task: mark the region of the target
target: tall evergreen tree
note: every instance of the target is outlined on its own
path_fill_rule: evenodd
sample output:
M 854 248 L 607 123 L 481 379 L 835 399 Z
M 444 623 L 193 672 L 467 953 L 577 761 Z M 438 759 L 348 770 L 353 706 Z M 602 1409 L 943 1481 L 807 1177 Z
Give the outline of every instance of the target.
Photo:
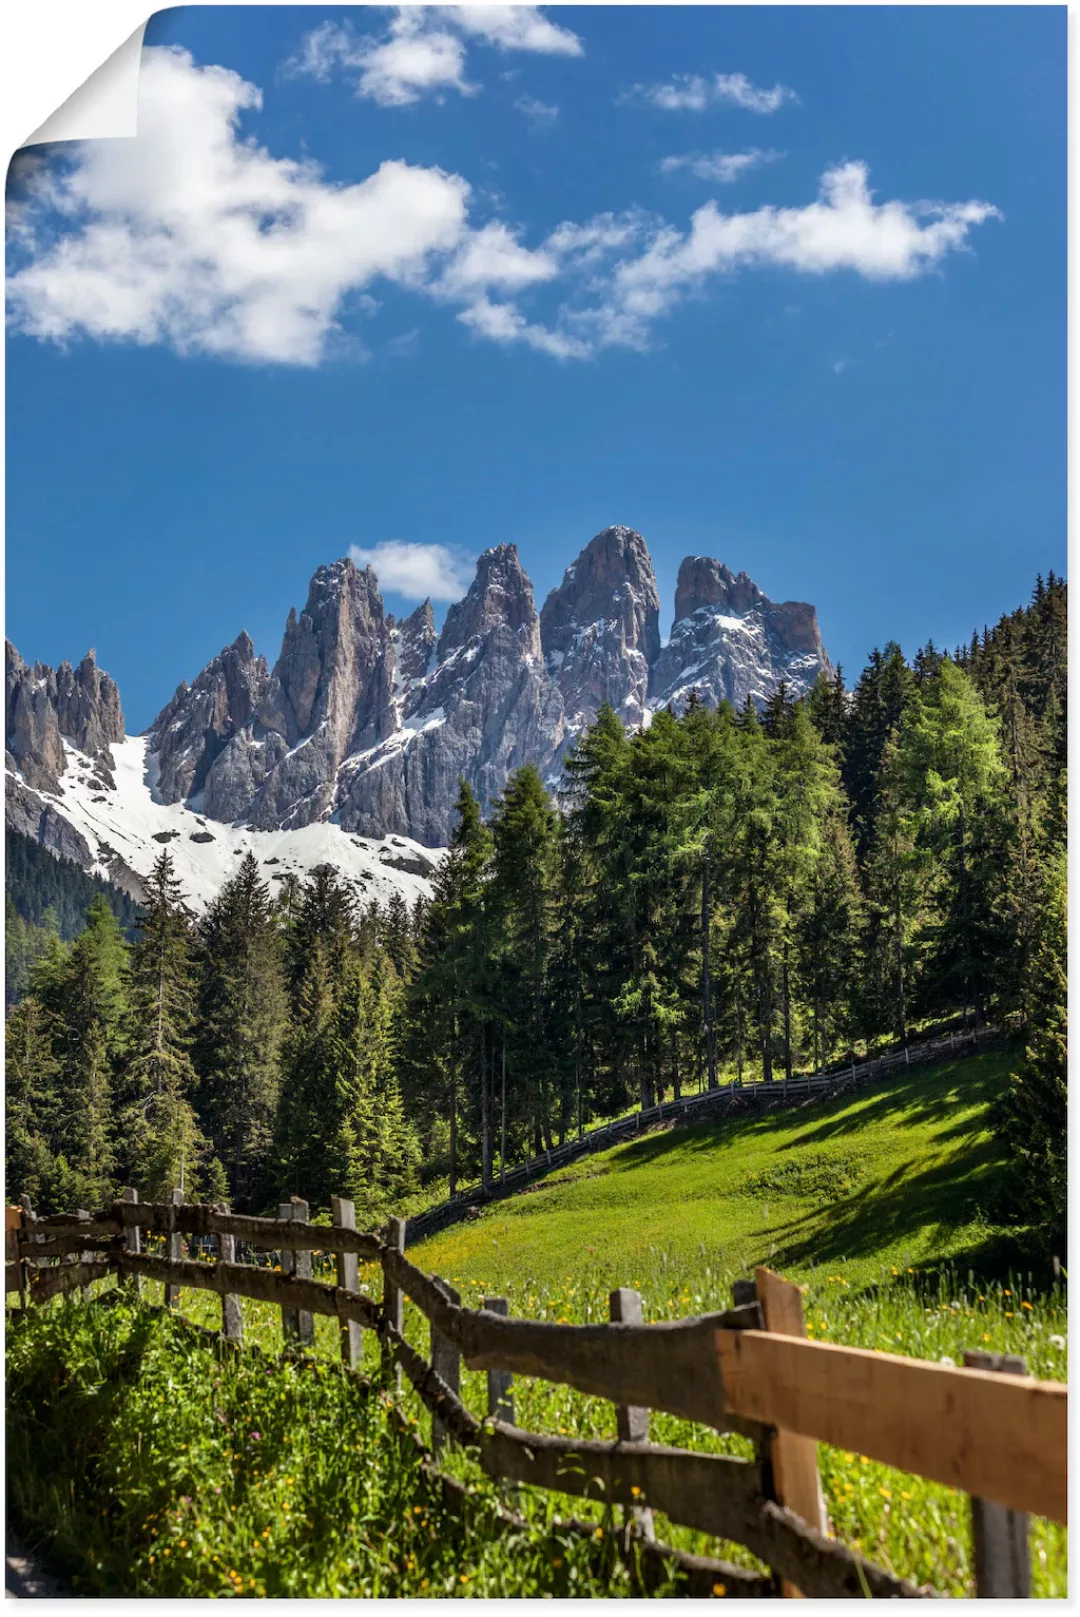
M 280 1080 L 280 1064 L 287 1006 L 282 935 L 267 885 L 261 881 L 257 861 L 249 852 L 205 913 L 199 928 L 197 1037 L 192 1051 L 199 1074 L 199 1117 L 214 1154 L 225 1170 L 230 1202 L 245 1208 L 265 1178 L 269 1163 Z
M 190 1198 L 197 1193 L 206 1143 L 199 1130 L 193 1104 L 197 1078 L 190 1053 L 195 1003 L 191 926 L 170 855 L 166 849 L 155 862 L 147 886 L 147 897 L 131 968 L 128 1028 L 128 1050 L 124 1073 L 122 1117 L 122 1159 L 129 1179 L 146 1199 L 161 1200 L 176 1186 Z

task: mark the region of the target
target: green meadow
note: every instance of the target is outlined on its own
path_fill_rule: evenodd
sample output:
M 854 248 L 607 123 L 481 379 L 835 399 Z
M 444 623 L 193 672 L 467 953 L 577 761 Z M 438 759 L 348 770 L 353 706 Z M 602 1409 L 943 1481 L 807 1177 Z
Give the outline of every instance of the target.
M 125 1306 L 96 1310 L 71 1301 L 12 1331 L 9 1436 L 22 1460 L 12 1471 L 15 1512 L 30 1529 L 50 1521 L 61 1561 L 78 1570 L 82 1591 L 170 1594 L 628 1594 L 634 1591 L 603 1545 L 614 1516 L 602 1504 L 518 1491 L 530 1528 L 506 1542 L 491 1528 L 495 1492 L 468 1454 L 447 1449 L 442 1464 L 476 1490 L 467 1538 L 439 1506 L 388 1418 L 384 1395 L 366 1395 L 333 1368 L 340 1342 L 334 1322 L 316 1319 L 318 1372 L 251 1356 L 225 1362 L 157 1314 L 145 1325 Z M 996 1052 L 918 1072 L 850 1098 L 734 1121 L 659 1132 L 576 1164 L 473 1220 L 409 1249 L 412 1260 L 456 1284 L 467 1306 L 503 1294 L 516 1314 L 575 1323 L 607 1319 L 609 1288 L 628 1284 L 642 1292 L 647 1320 L 688 1316 L 728 1307 L 732 1281 L 763 1262 L 804 1284 L 808 1332 L 825 1340 L 959 1363 L 967 1347 L 1020 1353 L 1034 1375 L 1067 1377 L 1065 1287 L 1028 1263 L 993 1219 L 1007 1165 L 986 1116 L 1008 1073 L 1009 1057 Z M 823 1445 L 818 1458 L 833 1532 L 888 1569 L 954 1597 L 973 1593 L 969 1505 L 963 1494 Z M 584 1437 L 615 1437 L 614 1406 L 538 1380 L 515 1380 L 516 1422 L 531 1429 Z M 1067 1594 L 1066 1529 L 1032 1520 L 1034 1593 L 1045 1598 Z M 654 1413 L 652 1439 L 713 1452 L 750 1453 L 742 1439 Z M 657 1535 L 680 1548 L 757 1566 L 743 1547 L 710 1540 L 658 1517 Z M 276 1353 L 281 1344 L 280 1310 L 244 1301 L 246 1340 Z M 200 1324 L 219 1325 L 220 1301 L 206 1292 L 184 1291 L 181 1310 Z M 553 1521 L 557 1512 L 597 1522 L 594 1546 L 572 1542 Z M 462 1395 L 476 1414 L 486 1412 L 485 1376 L 463 1370 Z M 430 1421 L 411 1389 L 402 1396 L 407 1417 L 426 1438 Z M 426 1354 L 428 1326 L 406 1303 L 406 1334 Z M 378 1383 L 377 1344 L 365 1332 L 365 1367 Z M 379 1296 L 377 1269 L 362 1265 L 361 1286 Z

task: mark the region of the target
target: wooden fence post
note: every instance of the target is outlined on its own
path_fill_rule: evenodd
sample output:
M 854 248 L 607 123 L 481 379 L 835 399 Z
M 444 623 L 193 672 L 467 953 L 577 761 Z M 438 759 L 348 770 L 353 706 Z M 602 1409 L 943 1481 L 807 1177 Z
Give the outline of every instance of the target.
M 637 1443 L 649 1441 L 650 1411 L 645 1407 L 616 1405 L 617 1434 L 620 1441 Z M 632 1289 L 623 1287 L 614 1289 L 609 1295 L 609 1313 L 612 1322 L 634 1325 L 644 1324 L 641 1294 Z M 655 1538 L 652 1509 L 646 1506 L 632 1506 L 629 1518 L 640 1535 L 650 1542 Z
M 436 1375 L 456 1397 L 460 1394 L 460 1372 L 461 1356 L 458 1348 L 439 1333 L 432 1322 L 430 1329 L 430 1363 Z M 437 1456 L 445 1443 L 447 1434 L 438 1416 L 432 1415 L 431 1450 Z M 443 1280 L 435 1279 L 435 1284 L 446 1299 L 456 1306 L 460 1306 L 461 1298 L 456 1289 Z
M 310 1312 L 282 1306 L 282 1331 L 286 1338 L 293 1338 L 302 1346 L 311 1346 L 314 1342 L 314 1318 Z M 283 1274 L 291 1274 L 300 1279 L 310 1280 L 312 1267 L 311 1252 L 281 1250 L 281 1269 Z M 309 1211 L 308 1202 L 294 1196 L 290 1201 L 279 1205 L 279 1216 L 282 1220 L 307 1222 Z
M 489 1416 L 510 1425 L 514 1424 L 514 1402 L 512 1389 L 513 1377 L 511 1372 L 493 1369 L 487 1371 L 487 1411 Z M 509 1317 L 508 1299 L 495 1297 L 482 1300 L 484 1309 L 501 1317 Z
M 175 1187 L 171 1192 L 168 1204 L 169 1210 L 169 1230 L 166 1243 L 166 1257 L 172 1261 L 180 1261 L 182 1257 L 182 1237 L 175 1229 L 175 1217 L 174 1208 L 183 1204 L 183 1190 Z M 181 1287 L 166 1284 L 164 1294 L 165 1306 L 169 1308 L 176 1307 L 179 1302 Z
M 818 1468 L 816 1440 L 779 1430 L 769 1444 L 773 1490 L 776 1502 L 790 1509 L 818 1532 L 828 1535 L 829 1525 Z M 758 1267 L 755 1272 L 757 1298 L 762 1308 L 765 1330 L 776 1334 L 805 1338 L 806 1334 L 801 1288 L 764 1267 Z M 781 1590 L 785 1598 L 802 1598 L 801 1592 L 784 1579 Z
M 1031 1564 L 1028 1515 L 972 1495 L 971 1504 L 975 1581 L 975 1593 L 978 1598 L 1031 1598 Z M 1020 1375 L 1026 1374 L 1026 1361 L 1018 1355 L 1000 1354 L 978 1350 L 964 1352 L 963 1364 L 970 1368 Z
M 95 1258 L 95 1252 L 89 1249 L 80 1251 L 73 1261 L 78 1264 L 85 1264 L 92 1263 Z M 92 1220 L 89 1210 L 79 1207 L 74 1215 L 79 1223 L 88 1223 Z M 90 1286 L 88 1282 L 79 1288 L 82 1296 L 88 1298 L 90 1291 Z
M 387 1324 L 401 1336 L 403 1333 L 403 1297 L 397 1286 L 392 1282 L 384 1269 L 383 1292 L 383 1313 Z M 388 1222 L 386 1245 L 404 1256 L 406 1237 L 406 1220 L 398 1217 L 391 1217 Z M 394 1381 L 396 1389 L 401 1392 L 401 1365 L 394 1365 Z M 387 1349 L 384 1353 L 384 1363 L 388 1367 L 393 1363 L 392 1356 Z
M 24 1192 L 19 1195 L 19 1205 L 22 1211 L 24 1236 L 28 1227 L 33 1221 L 35 1217 L 29 1195 Z M 24 1259 L 21 1271 L 23 1281 L 28 1295 L 33 1272 L 36 1267 L 28 1259 Z M 28 1238 L 32 1244 L 37 1244 L 42 1238 L 38 1235 L 31 1234 Z
M 358 1369 L 362 1364 L 363 1353 L 362 1328 L 359 1323 L 351 1320 L 341 1322 L 341 1348 L 343 1361 L 349 1368 Z M 338 1252 L 336 1256 L 336 1281 L 338 1286 L 353 1292 L 358 1290 L 359 1264 L 358 1255 Z M 336 1229 L 356 1231 L 356 1218 L 354 1202 L 334 1195 L 331 1203 L 332 1221 Z
M 240 1343 L 243 1337 L 243 1323 L 240 1296 L 222 1293 L 222 1336 L 227 1340 Z M 218 1263 L 232 1264 L 235 1260 L 235 1236 L 230 1233 L 219 1232 L 216 1237 L 216 1253 Z M 219 1202 L 215 1210 L 226 1214 L 229 1210 L 227 1202 Z
M 23 1225 L 23 1210 L 15 1206 L 6 1206 L 5 1211 L 5 1262 L 6 1290 L 18 1289 L 21 1309 L 25 1309 L 27 1305 L 25 1264 L 21 1257 L 20 1244 L 20 1235 Z M 15 1286 L 9 1285 L 9 1277 L 14 1278 Z
M 124 1236 L 124 1244 L 126 1252 L 138 1256 L 141 1252 L 141 1229 L 136 1223 L 125 1227 Z M 121 1199 L 125 1202 L 137 1204 L 139 1200 L 137 1189 L 126 1188 L 121 1191 Z M 131 1277 L 136 1298 L 141 1299 L 143 1290 L 142 1277 L 136 1274 Z

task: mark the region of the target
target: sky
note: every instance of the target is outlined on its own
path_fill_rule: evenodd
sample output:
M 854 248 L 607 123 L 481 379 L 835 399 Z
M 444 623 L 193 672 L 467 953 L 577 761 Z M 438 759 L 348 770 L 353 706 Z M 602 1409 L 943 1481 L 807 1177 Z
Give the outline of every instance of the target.
M 290 606 L 302 607 L 313 569 L 346 554 L 375 566 L 389 610 L 402 613 L 430 592 L 438 614 L 464 592 L 480 550 L 513 541 L 541 601 L 591 536 L 616 521 L 644 534 L 657 570 L 666 639 L 680 559 L 706 553 L 750 574 L 771 597 L 815 602 L 826 647 L 852 684 L 873 645 L 953 645 L 1027 599 L 1037 573 L 1066 571 L 1066 16 L 1065 7 L 181 7 L 155 14 L 146 30 L 137 139 L 33 149 L 17 156 L 8 177 L 7 633 L 28 660 L 77 660 L 90 645 L 119 683 L 130 732 L 146 727 L 174 690 L 245 628 L 272 664 Z

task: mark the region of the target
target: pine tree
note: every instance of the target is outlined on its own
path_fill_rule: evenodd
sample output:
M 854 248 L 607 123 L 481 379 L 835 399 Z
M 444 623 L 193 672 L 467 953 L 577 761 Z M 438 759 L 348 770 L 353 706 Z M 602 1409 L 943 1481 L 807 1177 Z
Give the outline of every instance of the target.
M 193 1053 L 199 1076 L 199 1120 L 226 1175 L 226 1193 L 233 1206 L 246 1207 L 262 1182 L 269 1163 L 280 1080 L 280 1060 L 287 1008 L 281 931 L 267 886 L 260 880 L 257 862 L 249 852 L 207 911 L 200 924 L 198 1034 Z
M 973 876 L 972 843 L 976 819 L 993 802 L 1000 787 L 1003 772 L 996 720 L 990 715 L 970 678 L 948 657 L 942 657 L 922 688 L 919 702 L 905 726 L 900 746 L 900 764 L 921 841 L 934 858 L 939 916 L 936 975 L 942 988 L 950 975 L 963 1005 L 983 1012 L 988 989 L 978 935 L 977 915 L 979 900 Z
M 29 995 L 8 1015 L 5 1031 L 5 1178 L 9 1202 L 27 1193 L 35 1209 L 46 1213 L 69 1210 L 56 1205 L 52 1192 L 54 1153 L 45 1130 L 45 1120 L 56 1115 L 58 1102 L 57 1083 L 62 1065 L 55 1051 L 59 1033 L 56 1021 L 35 996 Z
M 129 1046 L 125 1066 L 122 1117 L 123 1159 L 129 1180 L 147 1200 L 161 1200 L 176 1186 L 191 1198 L 198 1190 L 200 1165 L 207 1145 L 199 1131 L 193 1106 L 196 1075 L 189 1052 L 194 1012 L 194 991 L 191 929 L 170 855 L 164 850 L 153 866 L 130 977 Z
M 549 1014 L 550 976 L 554 946 L 558 845 L 555 813 L 536 768 L 528 765 L 511 776 L 501 799 L 493 805 L 491 878 L 487 894 L 488 926 L 494 949 L 499 1047 L 510 1069 L 512 1092 L 525 1115 L 531 1119 L 534 1135 L 551 1147 L 555 1098 L 561 1099 L 559 1032 Z M 484 1151 L 485 1177 L 490 1177 L 491 1148 Z M 484 1107 L 485 1120 L 495 1112 L 494 1103 Z M 566 1119 L 560 1104 L 559 1121 L 565 1129 Z
M 103 896 L 95 896 L 87 913 L 87 926 L 71 949 L 63 994 L 63 1094 L 57 1150 L 65 1155 L 75 1178 L 75 1193 L 80 1205 L 95 1209 L 113 1199 L 117 1158 L 115 1086 L 128 1043 L 128 948 L 115 916 Z
M 1015 1168 L 1017 1213 L 1021 1221 L 1035 1225 L 1045 1249 L 1061 1255 L 1067 1235 L 1068 1074 L 1067 1069 L 1067 920 L 1065 859 L 1060 855 L 1045 892 L 1044 923 L 1037 955 L 1029 1039 L 1023 1063 L 1010 1082 L 1010 1090 L 1000 1114 L 999 1132 Z

